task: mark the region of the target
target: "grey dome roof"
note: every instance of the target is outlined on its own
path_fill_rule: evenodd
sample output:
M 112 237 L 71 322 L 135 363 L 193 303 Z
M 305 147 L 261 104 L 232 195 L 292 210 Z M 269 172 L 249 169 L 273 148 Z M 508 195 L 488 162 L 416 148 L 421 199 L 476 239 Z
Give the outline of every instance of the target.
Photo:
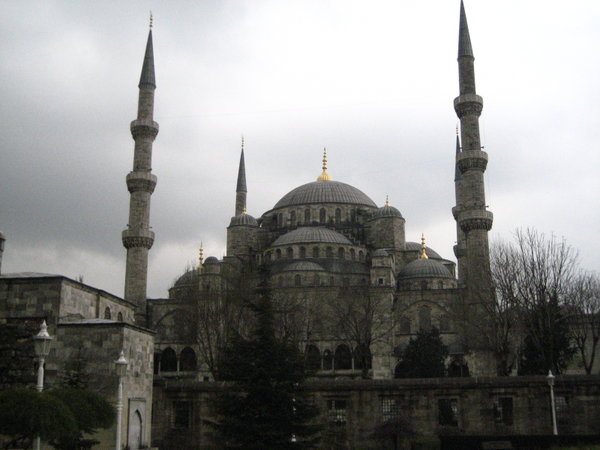
M 316 263 L 309 261 L 297 261 L 285 266 L 282 271 L 324 271 L 325 269 L 320 265 Z
M 180 287 L 184 285 L 195 284 L 198 280 L 198 271 L 194 269 L 190 270 L 189 270 L 179 277 L 174 284 L 174 287 Z
M 416 242 L 406 242 L 405 245 L 406 250 L 411 251 L 416 251 L 420 252 L 421 250 L 421 244 Z M 426 249 L 426 254 L 428 258 L 439 259 L 443 259 L 437 252 L 432 249 L 428 247 Z
M 378 249 L 373 253 L 373 257 L 385 257 L 389 256 L 388 252 L 384 249 Z
M 321 227 L 300 227 L 281 236 L 273 242 L 272 246 L 286 245 L 304 243 L 325 243 L 351 245 L 353 244 L 343 235 L 335 231 Z
M 230 226 L 258 226 L 258 223 L 256 219 L 252 216 L 244 213 L 239 215 L 232 217 L 230 222 Z
M 406 265 L 401 271 L 399 275 L 400 278 L 453 278 L 452 274 L 449 271 L 443 264 L 438 261 L 430 259 L 417 259 Z
M 399 210 L 396 208 L 392 206 L 387 205 L 378 209 L 373 216 L 373 218 L 394 217 L 403 218 Z
M 211 256 L 205 259 L 204 264 L 218 264 L 219 262 L 217 258 L 213 256 Z
M 376 207 L 376 205 L 368 196 L 358 189 L 354 187 L 344 183 L 336 181 L 317 181 L 305 184 L 294 189 L 282 197 L 276 204 L 273 209 L 296 205 L 302 205 L 318 203 L 337 203 L 362 205 L 372 207 Z

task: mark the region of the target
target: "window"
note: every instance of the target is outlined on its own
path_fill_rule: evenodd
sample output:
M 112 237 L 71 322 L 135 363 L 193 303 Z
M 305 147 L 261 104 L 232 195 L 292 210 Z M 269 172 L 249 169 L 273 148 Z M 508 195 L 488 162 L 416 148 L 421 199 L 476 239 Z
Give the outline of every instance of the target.
M 337 223 L 341 223 L 341 210 L 340 208 L 336 208 L 335 213 L 335 222 Z
M 301 286 L 301 275 L 297 274 L 294 277 L 294 285 L 297 286 Z
M 427 306 L 420 306 L 418 312 L 419 310 L 419 326 L 421 330 L 422 331 L 426 331 L 428 332 L 431 328 L 431 311 L 429 307 Z
M 332 247 L 326 247 L 326 257 L 329 258 L 333 258 L 333 251 Z
M 350 258 L 351 260 L 355 260 L 356 258 L 356 253 L 354 249 L 350 249 Z
M 196 357 L 195 353 L 193 349 L 189 347 L 185 347 L 182 351 L 180 355 L 180 371 L 195 371 L 197 368 L 197 364 Z
M 438 407 L 439 411 L 438 420 L 439 425 L 458 426 L 458 403 L 457 399 L 438 399 Z
M 280 212 L 278 215 L 277 213 L 277 223 L 279 227 L 282 227 L 283 225 L 283 216 Z
M 332 370 L 332 366 L 333 360 L 332 354 L 330 350 L 325 350 L 323 353 L 323 369 L 326 370 Z
M 381 400 L 381 408 L 383 421 L 387 422 L 397 418 L 401 415 L 401 400 L 397 398 L 387 397 L 382 397 Z
M 119 312 L 117 316 L 117 320 L 120 322 L 121 322 L 125 321 L 123 320 L 123 316 L 122 312 Z
M 306 356 L 307 368 L 310 370 L 319 370 L 321 367 L 321 356 L 318 348 L 314 345 L 308 345 L 306 351 Z
M 380 277 L 379 279 L 378 277 L 378 284 L 380 285 L 384 285 L 384 278 Z
M 335 360 L 334 362 L 336 370 L 347 370 L 352 369 L 352 357 L 351 352 L 347 345 L 341 343 L 337 348 L 335 352 Z
M 159 352 L 155 352 L 154 354 L 153 373 L 156 375 L 160 374 L 159 373 L 160 363 L 160 359 L 161 355 Z
M 106 319 L 110 320 L 111 318 L 111 311 L 109 307 L 107 306 L 104 311 L 104 319 Z
M 341 247 L 338 250 L 338 258 L 343 259 L 345 259 L 345 249 Z
M 289 259 L 293 259 L 294 255 L 293 248 L 289 247 L 286 251 L 287 257 Z
M 494 415 L 494 419 L 496 423 L 501 423 L 505 425 L 513 425 L 513 401 L 512 397 L 500 397 L 495 400 L 493 407 Z
M 410 319 L 406 317 L 402 317 L 401 319 L 400 317 L 400 332 L 404 334 L 408 334 L 411 333 L 411 324 Z
M 364 261 L 364 255 L 363 251 L 359 251 L 358 255 L 359 257 L 359 261 Z
M 302 246 L 299 250 L 300 258 L 306 258 L 306 248 Z
M 325 208 L 321 208 L 319 212 L 319 220 L 321 224 L 326 223 L 326 212 Z
M 304 223 L 306 224 L 310 224 L 311 220 L 311 213 L 310 209 L 305 209 L 304 214 Z
M 282 255 L 281 249 L 277 249 L 275 253 L 276 257 L 276 259 L 281 259 Z
M 347 421 L 347 401 L 339 399 L 331 399 L 327 401 L 327 410 L 328 422 L 335 425 L 340 426 L 346 425 Z
M 314 286 L 319 286 L 320 284 L 320 277 L 317 273 L 316 275 L 315 273 L 313 282 Z
M 318 247 L 314 247 L 312 251 L 312 254 L 313 258 L 319 258 L 320 254 L 319 249 Z
M 177 371 L 177 357 L 175 352 L 172 348 L 168 347 L 162 352 L 160 360 L 161 362 L 161 372 L 173 372 Z
M 291 211 L 290 214 L 290 224 L 291 226 L 295 226 L 296 224 L 296 213 L 295 211 Z
M 355 369 L 360 370 L 364 368 L 368 369 L 372 369 L 372 356 L 369 348 L 363 344 L 355 347 L 354 352 L 354 365 Z
M 173 407 L 174 411 L 174 418 L 173 422 L 174 428 L 190 428 L 191 416 L 191 411 L 190 402 L 184 401 L 174 401 Z

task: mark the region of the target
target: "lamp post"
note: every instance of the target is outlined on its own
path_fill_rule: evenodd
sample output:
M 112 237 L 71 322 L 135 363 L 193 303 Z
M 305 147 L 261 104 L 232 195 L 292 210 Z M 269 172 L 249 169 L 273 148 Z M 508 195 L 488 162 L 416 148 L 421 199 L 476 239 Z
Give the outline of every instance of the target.
M 49 353 L 52 339 L 47 330 L 47 325 L 45 319 L 40 327 L 39 333 L 33 337 L 35 354 L 38 361 L 37 382 L 36 388 L 38 392 L 42 392 L 44 385 L 44 366 L 45 360 Z M 41 444 L 40 437 L 37 436 L 34 443 L 34 449 L 39 450 Z
M 123 395 L 122 380 L 126 373 L 127 369 L 128 363 L 124 356 L 124 352 L 122 350 L 119 357 L 115 362 L 115 367 L 117 375 L 119 380 L 118 387 L 118 393 L 116 409 L 117 409 L 116 440 L 115 446 L 116 450 L 121 450 L 121 427 L 122 421 L 123 399 Z
M 550 389 L 551 409 L 552 415 L 553 435 L 558 435 L 555 404 L 554 391 L 554 386 L 555 378 L 550 369 L 546 378 Z

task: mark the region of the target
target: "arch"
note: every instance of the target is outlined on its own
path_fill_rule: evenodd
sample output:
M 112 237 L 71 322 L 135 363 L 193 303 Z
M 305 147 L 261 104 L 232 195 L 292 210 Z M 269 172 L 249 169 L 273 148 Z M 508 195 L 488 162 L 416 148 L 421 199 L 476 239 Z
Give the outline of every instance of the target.
M 340 222 L 341 224 L 341 210 L 340 208 L 336 208 L 335 213 L 335 222 L 339 224 Z
M 319 258 L 320 256 L 320 251 L 319 247 L 313 247 L 312 252 L 313 259 L 314 258 Z
M 299 249 L 299 254 L 300 258 L 306 258 L 306 248 L 303 246 L 302 245 Z
M 431 328 L 431 307 L 423 305 L 418 308 L 419 322 L 419 326 L 422 331 L 429 331 Z
M 355 260 L 356 258 L 356 254 L 355 249 L 351 248 L 349 252 L 350 254 L 350 258 L 351 260 Z
M 109 307 L 107 306 L 104 311 L 104 319 L 112 320 L 111 319 L 111 311 Z
M 290 214 L 290 224 L 291 226 L 295 226 L 296 224 L 296 213 L 295 211 L 291 211 Z
M 311 212 L 309 208 L 306 208 L 304 212 L 304 223 L 306 224 L 310 224 L 311 220 Z
M 399 323 L 400 333 L 406 334 L 410 334 L 411 332 L 411 322 L 409 318 L 407 317 L 401 317 Z
M 348 346 L 344 344 L 340 344 L 336 349 L 334 359 L 334 366 L 335 370 L 347 370 L 352 369 L 352 354 Z
M 161 353 L 159 352 L 154 352 L 153 371 L 154 374 L 157 375 L 159 374 L 160 364 L 161 357 Z
M 338 248 L 338 258 L 343 259 L 345 259 L 345 249 L 343 247 L 339 247 L 341 248 Z
M 160 372 L 177 372 L 177 357 L 175 351 L 171 347 L 167 347 L 167 348 L 163 350 L 160 359 Z
M 321 355 L 319 349 L 314 345 L 308 345 L 306 349 L 306 365 L 309 370 L 321 370 Z
M 359 249 L 358 256 L 359 261 L 364 261 L 364 253 L 361 249 L 360 251 Z
M 136 409 L 134 413 L 131 416 L 129 427 L 128 440 L 129 448 L 132 450 L 139 450 L 142 446 L 142 438 L 143 420 L 140 411 Z
M 394 378 L 404 378 L 402 372 L 402 361 L 399 361 L 395 367 L 394 372 Z
M 354 368 L 360 370 L 364 368 L 368 369 L 372 369 L 372 355 L 369 348 L 366 345 L 362 344 L 355 347 L 353 356 L 354 358 Z
M 293 249 L 292 247 L 288 247 L 286 250 L 286 255 L 288 259 L 293 259 L 294 255 Z
M 282 213 L 278 213 L 277 216 L 277 223 L 278 227 L 282 227 L 283 225 L 283 217 Z
M 315 274 L 313 280 L 314 280 L 313 282 L 314 286 L 319 286 L 320 284 L 320 278 L 319 274 Z
M 461 357 L 454 357 L 450 363 L 447 370 L 448 374 L 448 377 L 470 377 L 469 368 L 467 362 Z
M 122 312 L 118 312 L 117 316 L 117 320 L 120 322 L 123 322 L 124 321 Z
M 327 247 L 326 248 L 326 257 L 329 258 L 333 258 L 333 248 L 329 246 Z
M 193 371 L 197 370 L 197 364 L 196 355 L 193 349 L 189 347 L 185 347 L 181 352 L 180 357 L 180 371 Z
M 296 274 L 294 277 L 294 285 L 297 286 L 301 286 L 301 276 L 300 274 Z
M 324 223 L 326 223 L 326 210 L 325 208 L 321 208 L 319 212 L 319 222 L 323 224 Z
M 275 254 L 276 259 L 281 259 L 282 255 L 281 249 L 276 249 Z
M 328 349 L 323 352 L 323 369 L 326 370 L 332 370 L 333 368 L 333 359 L 332 352 Z
M 270 251 L 265 254 L 265 258 L 264 258 L 266 263 L 267 263 L 271 262 L 272 257 L 272 253 Z
M 440 318 L 439 328 L 440 332 L 447 332 L 451 331 L 452 328 L 450 316 L 446 314 L 443 314 Z

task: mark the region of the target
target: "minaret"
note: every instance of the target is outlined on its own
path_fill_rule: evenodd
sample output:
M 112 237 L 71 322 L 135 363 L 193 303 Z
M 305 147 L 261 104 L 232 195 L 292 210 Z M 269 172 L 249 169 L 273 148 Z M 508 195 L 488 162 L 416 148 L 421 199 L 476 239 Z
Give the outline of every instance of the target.
M 491 278 L 489 256 L 488 231 L 492 228 L 493 216 L 486 208 L 484 184 L 484 174 L 488 160 L 488 154 L 481 149 L 479 129 L 479 118 L 483 105 L 483 99 L 476 94 L 474 67 L 474 59 L 464 6 L 461 0 L 458 57 L 460 95 L 454 101 L 454 107 L 460 122 L 461 149 L 457 136 L 456 172 L 455 181 L 457 206 L 452 211 L 458 226 L 456 253 L 459 269 L 459 282 L 469 291 L 468 304 L 479 303 L 488 299 L 491 286 Z
M 0 231 L 0 275 L 1 273 L 1 267 L 3 254 L 4 248 L 5 238 L 4 234 Z
M 245 170 L 244 151 L 244 138 L 242 137 L 240 162 L 239 165 L 237 182 L 236 193 L 235 216 L 238 216 L 245 212 L 246 208 L 246 199 L 247 195 L 246 178 Z
M 153 119 L 155 80 L 152 38 L 152 17 L 151 19 L 144 60 L 139 85 L 139 95 L 137 119 L 132 122 L 130 126 L 132 136 L 135 142 L 134 151 L 133 170 L 126 176 L 126 182 L 130 195 L 129 223 L 127 229 L 122 232 L 122 242 L 127 251 L 125 289 L 124 298 L 136 304 L 135 320 L 143 326 L 146 320 L 146 304 L 148 253 L 153 244 L 154 238 L 154 233 L 150 228 L 149 220 L 150 212 L 150 199 L 157 182 L 156 176 L 151 173 L 152 146 L 159 129 L 158 124 Z

